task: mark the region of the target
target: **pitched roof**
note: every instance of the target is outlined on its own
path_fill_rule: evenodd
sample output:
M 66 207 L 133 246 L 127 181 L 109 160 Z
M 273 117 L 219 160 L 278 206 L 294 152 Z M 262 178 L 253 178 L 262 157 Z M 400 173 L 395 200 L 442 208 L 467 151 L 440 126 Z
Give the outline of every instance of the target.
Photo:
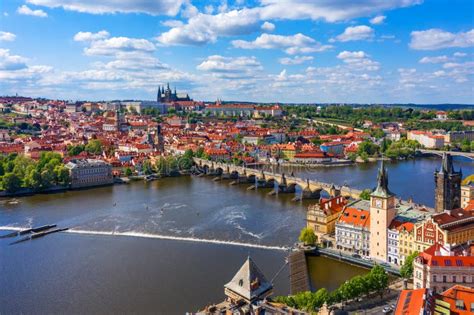
M 464 286 L 459 285 L 455 285 L 447 290 L 440 294 L 437 300 L 441 299 L 445 302 L 449 303 L 450 306 L 451 314 L 457 314 L 461 315 L 466 314 L 471 314 L 474 306 L 474 289 Z M 463 306 L 461 308 L 457 306 Z
M 394 314 L 397 315 L 422 314 L 424 314 L 423 310 L 425 309 L 425 302 L 428 295 L 428 291 L 425 287 L 421 289 L 409 290 L 402 290 L 398 299 L 396 308 Z
M 252 300 L 259 297 L 266 292 L 272 289 L 272 285 L 265 277 L 258 267 L 249 256 L 242 266 L 229 283 L 226 283 L 224 287 L 230 290 L 248 300 Z

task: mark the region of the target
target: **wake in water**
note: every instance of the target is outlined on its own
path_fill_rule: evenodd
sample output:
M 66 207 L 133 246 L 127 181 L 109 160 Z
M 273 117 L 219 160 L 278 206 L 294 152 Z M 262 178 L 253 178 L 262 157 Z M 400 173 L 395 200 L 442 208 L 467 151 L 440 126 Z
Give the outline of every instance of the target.
M 208 239 L 192 237 L 185 237 L 165 235 L 145 233 L 141 232 L 130 231 L 126 232 L 108 231 L 96 231 L 90 230 L 70 229 L 64 232 L 66 233 L 83 234 L 95 235 L 114 236 L 136 237 L 141 238 L 149 238 L 167 240 L 183 241 L 212 244 L 229 245 L 245 247 L 264 249 L 285 251 L 289 250 L 290 247 L 265 245 L 248 243 L 232 241 L 228 241 L 213 239 Z
M 192 237 L 184 237 L 167 235 L 153 234 L 140 232 L 130 231 L 126 232 L 110 231 L 99 231 L 93 230 L 73 229 L 70 229 L 63 232 L 65 233 L 82 234 L 91 235 L 114 236 L 134 237 L 143 238 L 147 238 L 167 240 L 184 241 L 191 242 L 212 244 L 227 245 L 246 247 L 253 248 L 285 251 L 289 250 L 289 247 L 281 246 L 276 246 L 256 244 L 232 241 L 228 241 L 213 239 L 208 239 Z M 0 230 L 17 231 L 21 231 L 30 227 L 8 226 L 0 226 Z

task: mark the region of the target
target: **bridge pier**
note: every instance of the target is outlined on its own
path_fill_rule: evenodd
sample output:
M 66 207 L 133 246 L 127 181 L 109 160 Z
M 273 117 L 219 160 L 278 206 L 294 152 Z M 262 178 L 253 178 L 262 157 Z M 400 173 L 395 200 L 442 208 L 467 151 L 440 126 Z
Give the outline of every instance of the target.
M 302 193 L 302 199 L 320 199 L 322 189 L 318 189 L 313 191 L 310 189 L 304 189 Z

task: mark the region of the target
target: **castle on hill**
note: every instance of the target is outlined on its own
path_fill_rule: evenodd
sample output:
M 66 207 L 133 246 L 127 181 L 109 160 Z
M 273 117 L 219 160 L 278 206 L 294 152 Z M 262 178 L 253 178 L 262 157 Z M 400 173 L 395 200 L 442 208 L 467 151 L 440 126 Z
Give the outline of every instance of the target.
M 164 103 L 168 103 L 184 101 L 192 101 L 192 100 L 187 93 L 177 93 L 176 88 L 175 86 L 174 91 L 170 90 L 169 82 L 166 87 L 162 86 L 158 86 L 157 98 L 157 102 Z

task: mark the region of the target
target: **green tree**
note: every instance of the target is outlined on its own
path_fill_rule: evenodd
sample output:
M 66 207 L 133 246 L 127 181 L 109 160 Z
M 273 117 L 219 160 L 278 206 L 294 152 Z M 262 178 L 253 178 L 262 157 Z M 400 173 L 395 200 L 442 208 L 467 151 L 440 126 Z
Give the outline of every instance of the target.
M 41 184 L 41 175 L 39 171 L 34 167 L 31 167 L 28 171 L 24 181 L 25 186 L 32 189 L 36 191 L 40 188 Z
M 305 244 L 306 245 L 313 245 L 317 242 L 317 238 L 315 234 L 314 233 L 313 229 L 309 228 L 310 227 L 306 227 L 302 229 L 300 233 L 299 240 Z
M 131 168 L 129 167 L 128 166 L 125 170 L 125 176 L 129 177 L 130 176 L 133 174 Z
M 85 150 L 90 153 L 93 154 L 101 154 L 102 152 L 102 144 L 100 140 L 94 139 L 92 141 L 91 139 L 85 147 Z
M 68 169 L 62 164 L 55 166 L 54 171 L 57 181 L 58 184 L 63 185 L 68 185 L 70 181 L 70 174 Z
M 414 252 L 407 257 L 404 263 L 400 269 L 400 274 L 403 278 L 408 279 L 412 278 L 413 276 L 413 263 L 414 259 L 418 256 L 419 252 Z
M 72 145 L 68 145 L 67 149 L 69 157 L 70 156 L 75 156 L 79 154 L 85 150 L 85 146 L 83 145 L 75 145 L 77 146 Z
M 21 179 L 16 174 L 12 173 L 8 173 L 4 175 L 2 179 L 2 183 L 3 189 L 11 193 L 17 192 L 21 187 Z
M 380 295 L 382 299 L 384 293 L 388 286 L 388 281 L 389 279 L 387 274 L 383 267 L 379 265 L 375 265 L 371 270 L 368 277 L 368 282 L 369 286 L 372 290 L 373 291 L 377 291 Z
M 370 196 L 372 192 L 372 190 L 370 189 L 364 189 L 360 195 L 360 198 L 364 200 L 370 200 Z

